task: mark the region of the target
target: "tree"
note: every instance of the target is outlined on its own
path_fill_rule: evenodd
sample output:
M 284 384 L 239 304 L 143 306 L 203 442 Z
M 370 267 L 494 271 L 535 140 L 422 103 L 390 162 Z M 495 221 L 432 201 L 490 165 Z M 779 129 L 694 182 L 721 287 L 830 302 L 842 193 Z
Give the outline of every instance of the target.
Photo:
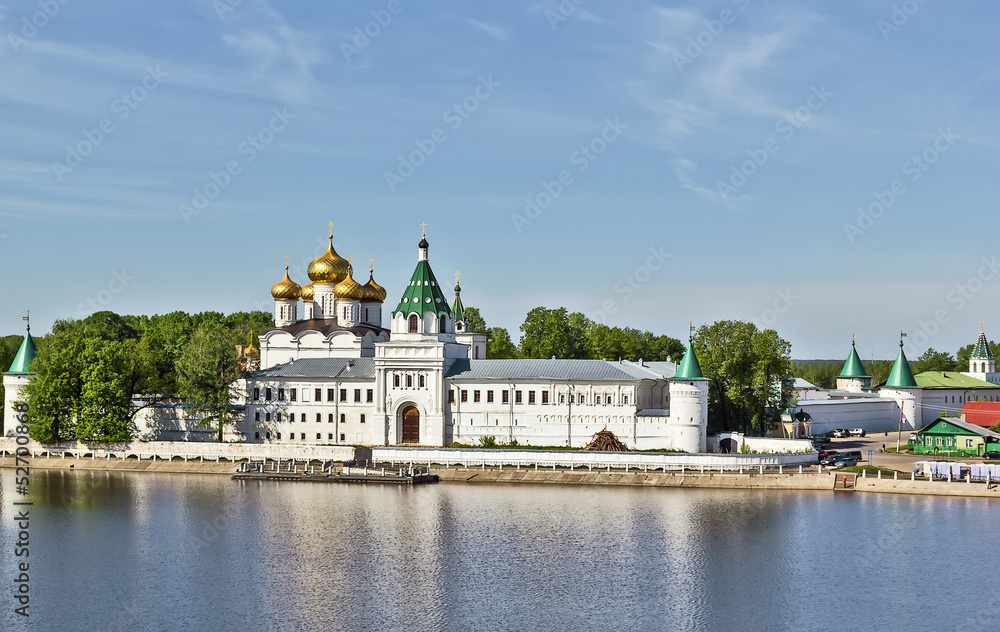
M 131 380 L 133 376 L 126 366 L 129 362 L 131 341 L 122 342 L 88 339 L 85 344 L 80 363 L 82 367 L 80 390 L 73 409 L 75 438 L 85 443 L 102 442 L 122 442 L 131 440 L 133 434 L 133 417 L 135 410 L 131 402 Z
M 775 330 L 759 330 L 753 323 L 738 321 L 720 321 L 708 326 L 702 326 L 696 333 L 694 343 L 702 371 L 709 379 L 709 426 L 716 430 L 734 430 L 762 435 L 777 423 L 782 412 L 787 409 L 793 391 L 791 374 L 790 343 L 780 338 Z
M 529 312 L 520 328 L 522 335 L 520 343 L 520 353 L 525 358 L 556 358 L 567 359 L 584 358 L 587 332 L 589 321 L 580 313 L 568 314 L 566 308 L 550 309 L 536 307 Z
M 478 308 L 474 307 L 465 307 L 465 319 L 468 327 L 467 331 L 477 333 L 486 333 L 488 329 L 486 322 L 482 317 Z
M 512 342 L 508 332 L 505 328 L 499 327 L 492 327 L 487 330 L 487 350 L 486 355 L 488 359 L 514 359 L 520 357 L 516 347 Z
M 235 423 L 240 413 L 232 404 L 233 399 L 241 397 L 233 383 L 241 377 L 238 365 L 236 351 L 237 337 L 220 322 L 209 319 L 200 324 L 182 351 L 176 365 L 178 394 L 182 399 L 193 406 L 194 414 L 204 417 L 199 425 L 216 428 L 219 442 L 223 441 L 223 430 L 226 425 Z
M 822 388 L 831 389 L 835 388 L 836 384 L 836 378 L 841 369 L 839 365 L 834 363 L 833 362 L 795 362 L 793 368 L 793 375 L 803 379 Z
M 927 371 L 955 371 L 955 360 L 948 352 L 939 352 L 929 347 L 917 360 L 913 368 L 915 373 L 919 373 Z

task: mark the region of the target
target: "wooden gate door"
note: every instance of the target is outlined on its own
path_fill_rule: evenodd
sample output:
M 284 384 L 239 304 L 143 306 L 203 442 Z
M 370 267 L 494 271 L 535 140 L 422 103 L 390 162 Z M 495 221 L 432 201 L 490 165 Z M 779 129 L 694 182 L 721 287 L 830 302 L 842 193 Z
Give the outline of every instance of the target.
M 420 414 L 417 408 L 410 406 L 403 410 L 403 423 L 402 442 L 418 444 L 420 442 L 419 435 Z

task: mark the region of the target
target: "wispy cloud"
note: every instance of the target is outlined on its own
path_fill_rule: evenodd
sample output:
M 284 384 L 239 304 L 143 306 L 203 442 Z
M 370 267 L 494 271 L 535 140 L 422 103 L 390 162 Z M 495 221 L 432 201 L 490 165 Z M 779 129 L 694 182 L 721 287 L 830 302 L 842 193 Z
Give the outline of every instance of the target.
M 506 40 L 507 36 L 505 30 L 498 25 L 471 18 L 466 21 L 471 25 L 482 30 L 495 39 L 502 42 Z

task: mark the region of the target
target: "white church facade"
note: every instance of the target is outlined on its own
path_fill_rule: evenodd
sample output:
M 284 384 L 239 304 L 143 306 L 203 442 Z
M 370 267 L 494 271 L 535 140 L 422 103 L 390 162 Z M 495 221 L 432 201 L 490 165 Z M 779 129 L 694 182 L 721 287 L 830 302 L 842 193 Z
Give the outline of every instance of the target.
M 245 441 L 282 443 L 446 446 L 453 444 L 477 444 L 486 436 L 500 443 L 581 447 L 605 427 L 634 449 L 674 449 L 689 452 L 705 452 L 708 388 L 690 343 L 682 363 L 585 360 L 486 360 L 486 334 L 468 331 L 459 285 L 450 304 L 431 268 L 426 235 L 419 242 L 416 267 L 395 309 L 388 314 L 389 330 L 382 327 L 385 292 L 371 277 L 364 286 L 353 279 L 353 266 L 336 253 L 331 236 L 328 250 L 308 266 L 309 284 L 302 288 L 287 276 L 272 287 L 276 326 L 260 334 L 260 369 L 248 376 L 245 420 L 237 425 L 237 437 Z

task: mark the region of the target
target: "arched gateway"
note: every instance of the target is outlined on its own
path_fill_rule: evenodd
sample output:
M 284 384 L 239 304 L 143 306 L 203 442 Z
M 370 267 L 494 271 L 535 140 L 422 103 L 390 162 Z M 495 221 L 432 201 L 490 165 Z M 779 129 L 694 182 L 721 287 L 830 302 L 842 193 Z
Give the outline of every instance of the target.
M 420 414 L 418 409 L 411 405 L 405 407 L 402 411 L 403 426 L 402 429 L 402 443 L 411 443 L 418 444 L 420 441 L 419 431 L 420 421 Z

